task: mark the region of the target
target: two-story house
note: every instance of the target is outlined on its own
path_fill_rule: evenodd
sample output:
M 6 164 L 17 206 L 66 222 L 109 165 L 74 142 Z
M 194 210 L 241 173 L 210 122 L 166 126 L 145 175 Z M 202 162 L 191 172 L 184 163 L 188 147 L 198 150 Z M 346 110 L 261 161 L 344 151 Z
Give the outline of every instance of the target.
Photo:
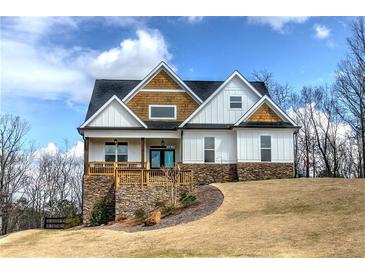
M 211 81 L 183 80 L 163 61 L 142 80 L 111 80 L 101 79 L 96 81 L 84 123 L 78 129 L 84 140 L 85 175 L 84 188 L 87 180 L 98 180 L 96 175 L 114 174 L 116 169 L 130 168 L 151 169 L 159 169 L 163 167 L 172 167 L 178 163 L 181 168 L 193 171 L 195 184 L 205 184 L 215 182 L 289 177 L 293 176 L 294 154 L 294 134 L 298 128 L 294 121 L 272 101 L 264 82 L 249 81 L 236 70 L 225 81 Z

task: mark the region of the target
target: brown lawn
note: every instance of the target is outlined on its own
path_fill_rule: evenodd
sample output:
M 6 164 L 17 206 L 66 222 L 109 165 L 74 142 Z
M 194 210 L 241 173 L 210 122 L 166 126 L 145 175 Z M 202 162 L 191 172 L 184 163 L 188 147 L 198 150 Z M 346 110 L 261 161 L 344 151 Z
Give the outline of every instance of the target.
M 15 233 L 0 239 L 0 257 L 365 257 L 365 180 L 319 179 L 292 179 L 237 183 L 215 184 L 225 195 L 224 203 L 216 212 L 198 221 L 158 230 L 130 233 L 105 229 L 92 230 L 88 229 L 63 231 L 54 231 L 32 230 Z

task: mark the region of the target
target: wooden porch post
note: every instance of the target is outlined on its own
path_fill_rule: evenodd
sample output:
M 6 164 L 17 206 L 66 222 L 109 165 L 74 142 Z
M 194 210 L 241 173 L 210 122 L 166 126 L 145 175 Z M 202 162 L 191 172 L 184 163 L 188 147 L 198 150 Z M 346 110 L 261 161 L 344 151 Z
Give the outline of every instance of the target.
M 142 168 L 145 168 L 145 148 L 144 150 L 145 144 L 145 138 L 141 138 L 141 156 Z
M 90 138 L 86 137 L 84 139 L 84 174 L 87 175 L 88 175 L 89 172 L 88 171 L 89 155 L 89 139 Z

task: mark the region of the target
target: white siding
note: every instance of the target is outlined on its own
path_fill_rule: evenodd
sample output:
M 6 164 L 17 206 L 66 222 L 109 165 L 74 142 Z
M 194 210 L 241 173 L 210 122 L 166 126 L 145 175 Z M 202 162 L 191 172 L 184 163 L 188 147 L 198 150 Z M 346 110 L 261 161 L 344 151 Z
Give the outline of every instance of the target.
M 293 130 L 289 130 L 281 129 L 283 130 L 273 129 L 241 129 L 237 131 L 237 154 L 238 162 L 261 162 L 260 145 L 260 135 L 271 135 L 271 147 L 272 149 L 271 154 L 272 158 L 272 162 L 294 162 Z
M 89 126 L 102 127 L 139 127 L 141 126 L 139 122 L 125 109 L 115 100 L 114 100 L 102 111 L 90 122 Z
M 204 137 L 215 137 L 215 163 L 236 163 L 236 132 L 232 131 L 219 131 L 211 130 L 207 131 L 185 130 L 183 134 L 183 163 L 204 163 Z
M 92 140 L 91 138 L 89 145 L 89 161 L 104 161 L 105 159 L 105 142 L 113 142 L 113 140 Z M 141 161 L 141 146 L 140 148 L 141 143 L 140 139 L 118 139 L 118 142 L 127 142 L 128 144 L 128 161 Z
M 229 124 L 233 124 L 247 112 L 249 108 L 250 108 L 259 100 L 259 96 L 246 85 L 242 80 L 235 76 L 205 107 L 200 110 L 189 123 L 210 123 Z M 237 110 L 235 109 L 230 109 L 230 95 L 238 95 L 242 96 L 242 109 Z

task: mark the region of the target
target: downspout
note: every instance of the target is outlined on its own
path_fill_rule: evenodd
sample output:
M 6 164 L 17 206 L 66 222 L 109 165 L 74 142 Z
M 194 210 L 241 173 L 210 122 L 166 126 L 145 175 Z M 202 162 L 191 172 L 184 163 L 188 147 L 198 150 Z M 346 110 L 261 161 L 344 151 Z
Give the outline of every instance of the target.
M 299 130 L 295 130 L 297 131 L 294 131 L 293 136 L 294 145 L 295 143 L 293 152 L 294 154 L 294 163 L 293 167 L 294 171 L 293 169 L 294 178 L 296 178 L 298 176 L 297 171 L 297 145 L 298 147 L 297 139 L 298 141 L 297 135 Z
M 81 200 L 82 204 L 81 209 L 81 215 L 82 223 L 84 223 L 83 217 L 84 207 L 84 185 L 85 175 L 85 171 L 84 169 L 84 173 L 82 181 L 82 187 Z M 84 145 L 85 147 L 85 143 L 86 139 L 85 136 L 83 136 Z M 85 157 L 84 160 L 85 162 Z
M 180 145 L 180 150 L 181 162 L 183 165 L 183 131 L 181 128 L 181 132 L 180 136 L 181 134 L 180 140 L 181 138 Z

